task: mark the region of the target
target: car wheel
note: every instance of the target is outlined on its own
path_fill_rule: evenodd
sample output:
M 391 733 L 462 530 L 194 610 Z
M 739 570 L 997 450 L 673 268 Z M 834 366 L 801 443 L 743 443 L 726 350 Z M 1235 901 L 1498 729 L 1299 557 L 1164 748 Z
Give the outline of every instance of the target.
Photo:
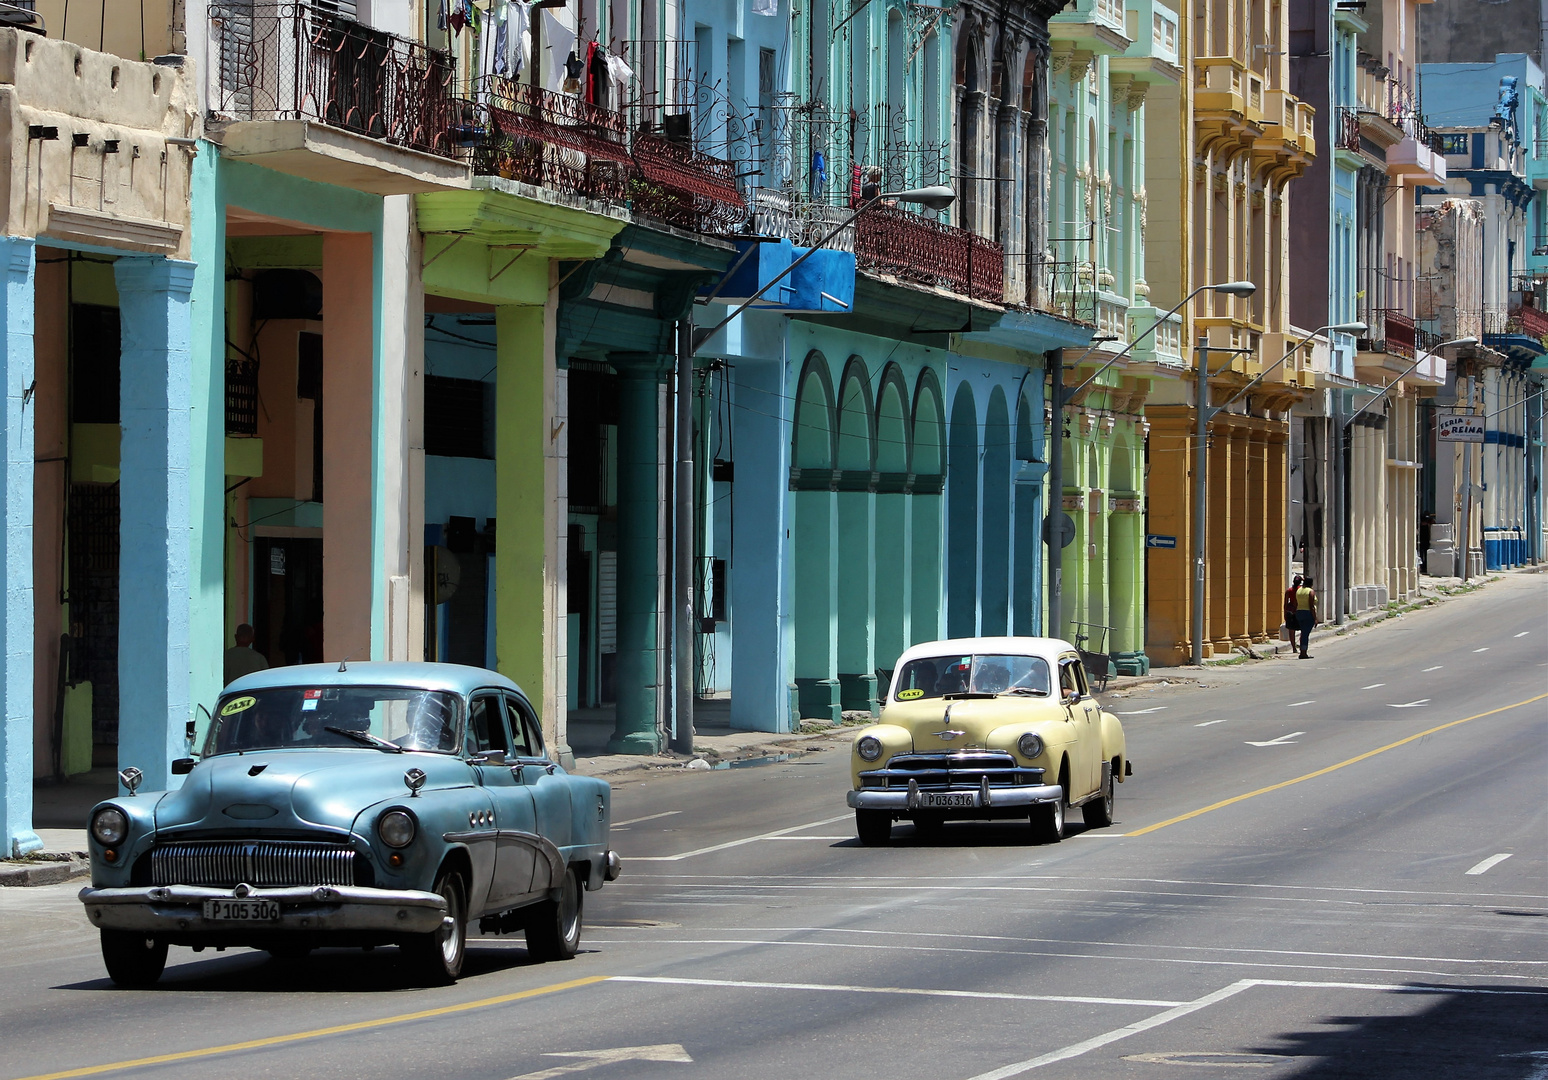
M 1112 770 L 1108 770 L 1103 782 L 1103 788 L 1099 797 L 1083 805 L 1082 810 L 1084 823 L 1091 828 L 1102 828 L 1110 826 L 1114 819 L 1115 784 Z
M 417 935 L 400 947 L 416 980 L 426 985 L 445 985 L 455 982 L 460 975 L 465 957 L 467 912 L 465 887 L 461 876 L 452 871 L 443 871 L 433 889 L 446 901 L 446 915 L 437 931 Z
M 525 932 L 528 952 L 533 959 L 543 962 L 569 960 L 576 955 L 580 943 L 583 903 L 583 893 L 574 868 L 567 868 L 558 900 L 546 900 L 532 906 Z
M 102 956 L 109 975 L 113 982 L 122 987 L 142 988 L 154 985 L 163 973 L 168 953 L 167 942 L 134 932 L 104 929 L 100 931 Z
M 890 843 L 892 824 L 891 815 L 886 811 L 855 809 L 857 835 L 864 846 L 880 846 Z
M 1063 797 L 1054 802 L 1036 804 L 1032 809 L 1031 822 L 1034 839 L 1040 843 L 1056 843 L 1064 839 L 1067 807 Z

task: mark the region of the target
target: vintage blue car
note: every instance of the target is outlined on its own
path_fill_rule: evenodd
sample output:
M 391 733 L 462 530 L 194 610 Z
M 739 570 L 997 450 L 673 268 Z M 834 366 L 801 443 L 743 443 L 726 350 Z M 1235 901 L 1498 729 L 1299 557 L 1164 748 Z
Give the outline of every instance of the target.
M 108 974 L 119 985 L 145 986 L 161 977 L 169 946 L 257 948 L 279 957 L 302 957 L 316 947 L 396 945 L 419 983 L 447 983 L 461 974 L 470 919 L 485 933 L 524 932 L 529 953 L 543 960 L 569 959 L 580 944 L 583 893 L 617 877 L 621 865 L 609 841 L 610 787 L 602 780 L 569 774 L 546 755 L 536 712 L 515 683 L 491 671 L 447 664 L 355 663 L 283 667 L 239 678 L 222 691 L 200 757 L 172 763 L 187 778 L 178 790 L 137 794 L 135 769 L 121 774 L 131 794 L 98 804 L 89 817 L 92 883 L 79 897 L 98 928 Z

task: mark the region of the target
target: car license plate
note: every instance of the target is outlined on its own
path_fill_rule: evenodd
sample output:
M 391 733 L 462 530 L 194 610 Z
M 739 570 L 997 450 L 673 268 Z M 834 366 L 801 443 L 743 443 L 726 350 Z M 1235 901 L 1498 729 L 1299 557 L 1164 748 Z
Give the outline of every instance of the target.
M 228 900 L 219 899 L 204 901 L 204 917 L 211 920 L 230 921 L 277 921 L 280 917 L 280 905 L 277 901 L 267 900 Z
M 918 799 L 918 807 L 926 809 L 971 808 L 978 806 L 977 792 L 950 792 L 946 793 L 928 792 L 920 792 Z

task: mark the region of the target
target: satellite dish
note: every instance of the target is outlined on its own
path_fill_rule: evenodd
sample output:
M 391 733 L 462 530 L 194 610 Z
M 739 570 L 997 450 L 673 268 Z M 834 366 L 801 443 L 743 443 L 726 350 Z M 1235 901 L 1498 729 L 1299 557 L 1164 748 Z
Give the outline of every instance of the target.
M 434 550 L 435 586 L 435 604 L 445 603 L 456 593 L 460 580 L 460 563 L 456 555 L 443 546 L 436 546 Z

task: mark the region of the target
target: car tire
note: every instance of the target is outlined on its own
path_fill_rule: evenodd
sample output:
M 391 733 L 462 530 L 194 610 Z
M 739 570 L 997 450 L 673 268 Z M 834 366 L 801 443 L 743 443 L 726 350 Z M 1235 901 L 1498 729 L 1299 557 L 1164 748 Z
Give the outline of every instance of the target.
M 529 956 L 540 962 L 571 960 L 576 955 L 580 943 L 584 894 L 575 871 L 572 866 L 566 870 L 558 899 L 543 901 L 531 907 L 525 934 Z
M 1057 802 L 1035 804 L 1031 813 L 1031 826 L 1034 840 L 1039 843 L 1058 843 L 1064 838 L 1066 830 L 1067 812 L 1068 808 L 1065 800 L 1062 796 Z
M 1103 787 L 1098 797 L 1082 806 L 1083 821 L 1088 828 L 1104 828 L 1110 826 L 1114 819 L 1115 783 L 1112 770 L 1108 770 L 1103 783 Z
M 417 935 L 400 946 L 415 981 L 423 985 L 450 985 L 460 976 L 465 959 L 467 914 L 466 889 L 462 877 L 454 871 L 444 870 L 437 879 L 433 890 L 446 901 L 446 917 L 441 927 L 434 931 Z
M 866 846 L 882 846 L 890 843 L 892 824 L 891 814 L 885 811 L 861 809 L 856 808 L 855 815 L 857 835 L 861 843 Z
M 167 942 L 137 932 L 103 929 L 100 932 L 102 956 L 110 978 L 117 986 L 129 988 L 142 988 L 154 985 L 163 973 L 168 953 Z

